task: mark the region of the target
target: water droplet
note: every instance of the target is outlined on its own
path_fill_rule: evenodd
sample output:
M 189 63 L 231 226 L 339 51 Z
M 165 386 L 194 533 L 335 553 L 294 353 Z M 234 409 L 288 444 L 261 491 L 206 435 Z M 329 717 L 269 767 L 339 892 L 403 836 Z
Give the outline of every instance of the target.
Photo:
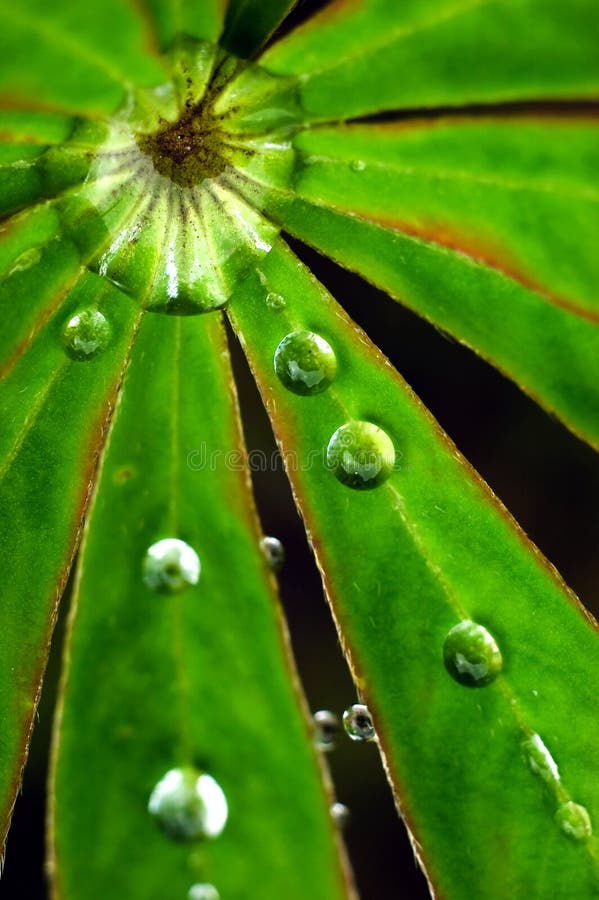
M 572 801 L 568 801 L 560 805 L 555 815 L 555 820 L 563 833 L 574 841 L 581 842 L 588 840 L 592 835 L 592 826 L 589 814 L 585 807 Z
M 260 542 L 260 547 L 270 569 L 276 572 L 282 568 L 285 560 L 285 551 L 282 543 L 276 537 L 268 536 L 264 536 Z
M 443 653 L 445 665 L 450 675 L 461 684 L 471 687 L 480 687 L 486 685 L 495 679 L 502 667 L 502 655 L 493 637 L 485 627 L 469 620 L 464 620 L 450 630 L 444 642 Z
M 353 172 L 360 172 L 364 171 L 366 167 L 366 163 L 362 160 L 357 159 L 350 162 L 350 167 Z
M 191 886 L 187 896 L 187 900 L 220 900 L 220 895 L 216 888 L 212 884 L 204 883 L 198 883 Z
M 314 714 L 313 718 L 315 730 L 315 743 L 318 748 L 323 751 L 328 752 L 334 749 L 339 728 L 339 719 L 336 714 L 328 710 L 319 710 Z
M 286 308 L 286 301 L 283 296 L 274 292 L 268 292 L 265 299 L 266 304 L 268 308 L 277 311 Z
M 387 433 L 372 423 L 365 421 L 352 421 L 338 428 L 330 439 L 327 450 L 327 463 L 340 482 L 354 489 L 372 489 L 385 482 L 392 473 L 396 457 L 394 445 Z
M 330 814 L 336 826 L 342 829 L 346 828 L 349 823 L 351 816 L 349 808 L 345 805 L 339 802 L 335 802 L 330 808 Z
M 182 540 L 170 538 L 161 540 L 155 543 L 148 549 L 143 565 L 143 575 L 145 583 L 153 590 L 162 593 L 177 593 L 189 586 L 197 584 L 200 573 L 200 560 L 195 550 Z
M 38 264 L 42 257 L 42 250 L 37 246 L 36 248 L 31 248 L 21 253 L 16 259 L 7 273 L 7 276 L 11 276 L 19 272 L 24 271 Z
M 374 740 L 376 737 L 376 733 L 370 712 L 366 706 L 362 704 L 355 704 L 345 710 L 343 717 L 343 722 L 345 730 L 352 740 L 365 742 Z
M 65 351 L 74 360 L 83 361 L 92 359 L 105 350 L 108 345 L 111 334 L 111 329 L 108 321 L 99 310 L 89 309 L 83 309 L 72 316 L 67 322 L 63 329 L 62 339 Z
M 191 767 L 170 769 L 155 786 L 149 799 L 148 810 L 154 816 L 165 833 L 171 838 L 178 841 L 188 841 L 204 838 L 217 838 L 222 832 L 228 819 L 228 808 L 226 798 L 218 783 L 209 775 L 201 774 Z
M 336 375 L 337 365 L 335 354 L 330 345 L 319 335 L 309 331 L 297 331 L 289 334 L 278 345 L 274 358 L 275 371 L 283 385 L 296 394 L 308 396 L 320 393 L 329 387 Z
M 531 738 L 522 743 L 522 749 L 526 757 L 530 770 L 548 784 L 560 782 L 560 777 L 557 765 L 551 754 L 538 734 L 533 734 Z

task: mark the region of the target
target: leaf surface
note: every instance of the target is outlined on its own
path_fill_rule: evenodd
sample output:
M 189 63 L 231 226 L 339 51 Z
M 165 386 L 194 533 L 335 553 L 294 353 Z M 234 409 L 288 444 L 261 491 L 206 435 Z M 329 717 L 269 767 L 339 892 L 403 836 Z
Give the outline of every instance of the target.
M 295 142 L 299 156 L 293 192 L 265 192 L 264 208 L 291 233 L 361 275 L 481 354 L 593 446 L 599 447 L 599 309 L 596 292 L 599 269 L 594 248 L 599 238 L 599 200 L 594 176 L 599 160 L 599 131 L 592 123 L 514 119 L 421 122 L 412 124 L 319 128 L 299 134 Z M 249 187 L 259 199 L 260 188 Z
M 193 881 L 214 883 L 224 897 L 342 898 L 348 896 L 328 808 L 330 798 L 323 786 L 271 576 L 258 546 L 260 534 L 249 486 L 222 324 L 216 316 L 180 318 L 146 315 L 136 344 L 81 551 L 55 764 L 53 830 L 55 898 L 104 898 L 108 896 L 162 900 L 166 896 L 184 897 Z M 151 790 L 167 770 L 192 764 L 214 776 L 227 794 L 230 818 L 222 837 L 199 846 L 178 845 L 162 834 L 146 810 Z M 198 584 L 177 595 L 151 591 L 141 576 L 144 556 L 151 543 L 175 536 L 196 549 L 202 566 Z
M 403 811 L 439 896 L 450 898 L 594 897 L 598 892 L 596 837 L 575 841 L 560 831 L 558 807 L 571 801 L 585 806 L 594 824 L 598 819 L 596 772 L 592 762 L 597 736 L 597 704 L 593 689 L 598 672 L 597 632 L 552 568 L 524 536 L 391 366 L 293 256 L 279 245 L 262 264 L 260 277 L 245 283 L 230 305 L 231 320 L 241 339 L 271 417 L 359 691 L 371 709 L 390 776 Z M 329 439 L 340 425 L 364 420 L 384 429 L 394 443 L 397 464 L 388 481 L 371 490 L 354 490 L 336 479 L 325 460 Z M 273 371 L 273 354 L 287 333 L 306 329 L 317 333 L 332 345 L 338 361 L 338 375 L 328 389 L 313 397 L 298 396 L 283 386 Z M 444 641 L 450 629 L 466 619 L 480 623 L 496 638 L 503 658 L 503 670 L 492 684 L 476 690 L 452 680 L 443 663 Z M 526 742 L 538 735 L 552 756 L 560 776 L 542 778 L 526 756 Z M 265 302 L 269 293 L 282 297 L 286 305 Z
M 375 113 L 382 110 L 461 105 L 539 99 L 596 97 L 599 85 L 599 10 L 585 0 L 574 0 L 566 6 L 557 0 L 405 0 L 337 0 L 273 47 L 264 55 L 262 62 L 272 73 L 300 76 L 300 93 L 307 116 L 317 120 L 343 119 Z
M 4 844 L 12 807 L 18 788 L 58 603 L 67 578 L 98 457 L 119 386 L 137 318 L 137 308 L 104 282 L 90 275 L 81 278 L 66 297 L 56 280 L 49 279 L 47 294 L 40 292 L 38 300 L 50 301 L 50 309 L 38 308 L 36 322 L 14 319 L 24 329 L 21 343 L 2 349 L 4 358 L 0 386 L 0 551 L 6 563 L 0 618 L 0 718 L 3 723 L 0 747 L 0 844 Z M 93 307 L 105 313 L 111 323 L 112 339 L 105 353 L 87 361 L 70 360 L 64 352 L 62 334 L 65 323 L 79 310 Z M 13 323 L 8 312 L 32 295 L 23 290 L 23 299 L 15 289 L 19 281 L 35 285 L 31 270 L 23 270 L 0 284 L 0 302 L 9 337 Z
M 281 22 L 296 4 L 299 0 L 229 0 L 225 30 L 223 36 L 222 45 L 232 53 L 243 58 L 249 58 L 265 43 Z

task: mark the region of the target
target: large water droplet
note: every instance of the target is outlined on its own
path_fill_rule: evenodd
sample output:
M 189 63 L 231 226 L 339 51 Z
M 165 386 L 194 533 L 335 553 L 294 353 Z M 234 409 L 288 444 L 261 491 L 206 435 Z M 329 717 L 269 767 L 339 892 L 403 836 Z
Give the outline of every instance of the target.
M 285 558 L 285 551 L 282 543 L 276 537 L 268 536 L 264 536 L 259 543 L 263 554 L 270 569 L 275 572 L 280 571 L 284 564 Z
M 336 801 L 330 808 L 330 813 L 333 821 L 338 828 L 342 829 L 346 828 L 349 823 L 351 816 L 349 808 L 344 804 Z
M 145 583 L 153 590 L 162 593 L 177 593 L 189 586 L 197 584 L 200 573 L 200 560 L 195 550 L 182 540 L 171 538 L 158 541 L 148 549 L 143 565 L 143 575 Z
M 538 734 L 533 734 L 533 736 L 522 743 L 522 749 L 526 757 L 530 770 L 548 784 L 560 782 L 560 777 L 557 765 L 551 754 Z
M 206 883 L 196 883 L 190 887 L 187 897 L 187 900 L 220 900 L 220 895 L 216 888 L 212 884 Z
M 361 490 L 374 488 L 385 482 L 392 473 L 396 457 L 394 445 L 387 433 L 371 422 L 356 420 L 343 425 L 335 431 L 329 442 L 327 450 L 327 463 L 340 482 L 352 488 Z
M 321 336 L 309 331 L 297 331 L 287 335 L 278 345 L 274 358 L 275 372 L 285 387 L 299 395 L 308 396 L 320 393 L 329 387 L 336 375 L 337 363 L 333 349 Z
M 110 339 L 111 331 L 109 322 L 99 310 L 91 309 L 83 309 L 74 314 L 66 323 L 63 329 L 62 339 L 65 351 L 71 358 L 80 361 L 91 360 L 107 348 Z
M 165 833 L 171 838 L 178 841 L 190 841 L 202 838 L 217 838 L 222 832 L 228 819 L 228 807 L 226 798 L 220 786 L 210 775 L 202 774 L 189 767 L 170 769 L 156 785 L 151 794 L 148 805 L 149 812 L 154 816 Z
M 345 730 L 348 735 L 352 740 L 364 742 L 376 739 L 376 733 L 370 712 L 366 706 L 362 704 L 355 704 L 345 710 L 343 717 L 343 722 Z
M 452 677 L 461 684 L 471 687 L 480 687 L 488 684 L 496 678 L 502 667 L 502 655 L 494 638 L 486 628 L 470 620 L 464 620 L 450 630 L 444 642 L 443 655 L 446 668 Z
M 339 719 L 336 714 L 328 710 L 320 710 L 315 713 L 313 717 L 315 732 L 315 744 L 322 751 L 329 752 L 334 749 L 339 728 Z
M 592 826 L 589 814 L 585 807 L 572 801 L 568 801 L 560 805 L 555 815 L 555 820 L 563 833 L 574 841 L 581 842 L 588 840 L 592 835 Z

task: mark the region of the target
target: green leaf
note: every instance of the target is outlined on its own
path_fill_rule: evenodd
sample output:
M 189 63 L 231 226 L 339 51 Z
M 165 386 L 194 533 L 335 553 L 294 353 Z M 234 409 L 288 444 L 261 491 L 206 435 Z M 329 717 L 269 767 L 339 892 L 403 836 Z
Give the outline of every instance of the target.
M 109 422 L 138 314 L 137 309 L 104 281 L 90 275 L 82 277 L 66 298 L 55 278 L 60 269 L 56 256 L 54 277 L 42 292 L 35 275 L 41 264 L 16 271 L 0 285 L 0 303 L 6 328 L 1 347 L 3 362 L 0 389 L 0 552 L 5 561 L 0 620 L 0 717 L 3 723 L 0 759 L 0 844 L 4 844 L 12 807 L 18 788 L 58 603 L 67 578 L 104 435 Z M 96 308 L 110 316 L 113 337 L 106 351 L 95 359 L 77 361 L 68 357 L 63 346 L 63 327 L 80 309 Z M 33 295 L 36 316 L 19 315 Z M 15 340 L 17 323 L 21 328 L 21 340 Z
M 226 0 L 203 0 L 199 3 L 195 0 L 131 0 L 138 13 L 145 14 L 146 27 L 148 32 L 153 35 L 155 44 L 163 50 L 170 48 L 174 41 L 182 36 L 215 43 L 219 38 L 222 31 Z
M 226 26 L 222 39 L 222 46 L 232 53 L 243 58 L 249 58 L 263 45 L 290 11 L 297 4 L 298 0 L 229 0 L 227 10 Z
M 223 897 L 343 898 L 349 895 L 329 813 L 330 795 L 324 789 L 272 579 L 259 548 L 260 533 L 248 482 L 226 343 L 221 322 L 215 317 L 176 318 L 150 315 L 144 319 L 135 347 L 89 520 L 80 559 L 55 764 L 53 825 L 55 897 L 66 898 L 144 898 L 184 897 L 193 881 L 214 883 Z M 230 816 L 223 837 L 196 848 L 179 845 L 162 834 L 146 809 L 151 791 L 168 769 L 194 765 L 214 776 L 226 793 Z M 143 581 L 142 569 L 147 549 L 158 540 L 181 538 L 200 554 L 200 582 L 180 593 L 156 593 Z
M 576 817 L 575 803 L 585 807 L 593 824 L 599 821 L 597 772 L 591 761 L 598 738 L 593 687 L 599 674 L 596 630 L 552 568 L 534 548 L 386 360 L 290 253 L 279 246 L 262 263 L 259 277 L 247 281 L 235 296 L 229 309 L 271 417 L 359 691 L 372 711 L 385 761 L 403 813 L 439 895 L 454 898 L 592 897 L 599 891 L 598 845 L 581 827 L 577 840 L 563 829 L 563 817 Z M 337 479 L 329 467 L 343 465 L 343 452 L 351 453 L 351 445 L 337 442 L 339 457 L 326 450 L 332 435 L 346 423 L 371 422 L 391 437 L 397 460 L 389 479 L 372 490 L 355 490 Z M 299 396 L 280 383 L 273 370 L 274 352 L 287 333 L 308 329 L 331 344 L 337 359 L 337 374 L 329 388 L 314 396 Z M 444 666 L 444 643 L 450 629 L 468 619 L 485 626 L 498 643 L 504 667 L 494 682 L 478 689 L 454 681 Z M 284 298 L 285 305 L 265 302 L 269 293 Z M 543 747 L 552 754 L 559 771 L 558 777 Z
M 599 266 L 594 249 L 599 238 L 599 196 L 593 182 L 599 159 L 598 128 L 588 122 L 535 121 L 516 119 L 445 121 L 329 128 L 303 132 L 295 141 L 299 157 L 293 192 L 266 192 L 265 208 L 292 233 L 364 277 L 480 353 L 592 445 L 599 448 L 599 308 L 596 295 Z
M 264 54 L 262 64 L 275 74 L 300 76 L 300 93 L 307 117 L 320 120 L 343 119 L 385 110 L 539 99 L 595 97 L 599 86 L 599 12 L 595 4 L 580 0 L 564 4 L 556 0 L 404 0 L 341 0 L 331 4 Z
M 53 106 L 67 111 L 84 112 L 89 115 L 114 112 L 133 83 L 142 86 L 157 83 L 164 79 L 164 71 L 159 62 L 148 53 L 148 42 L 140 18 L 131 7 L 117 0 L 108 0 L 89 6 L 63 2 L 53 3 L 50 16 L 44 0 L 25 0 L 17 5 L 4 3 L 0 8 L 0 97 L 10 104 L 43 109 Z

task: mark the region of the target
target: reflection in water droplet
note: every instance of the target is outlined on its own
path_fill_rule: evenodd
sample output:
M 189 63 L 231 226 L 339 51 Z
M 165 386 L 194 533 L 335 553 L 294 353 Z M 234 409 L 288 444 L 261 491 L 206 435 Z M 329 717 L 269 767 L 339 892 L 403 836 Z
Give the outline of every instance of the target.
M 145 582 L 152 590 L 162 593 L 177 593 L 189 586 L 197 584 L 200 573 L 200 560 L 195 550 L 182 540 L 171 538 L 158 541 L 149 548 L 146 554 L 143 565 L 143 577 Z
M 191 886 L 187 896 L 187 900 L 220 900 L 220 895 L 216 888 L 212 884 L 204 883 L 198 883 Z
M 274 292 L 268 292 L 265 299 L 266 304 L 268 308 L 277 311 L 286 308 L 286 300 L 281 295 Z
M 450 630 L 444 642 L 443 655 L 446 668 L 450 675 L 461 684 L 471 687 L 480 687 L 488 684 L 494 680 L 501 670 L 503 661 L 501 653 L 493 637 L 486 628 L 470 620 L 464 620 Z
M 351 162 L 350 165 L 351 170 L 355 172 L 360 172 L 364 171 L 366 167 L 366 163 L 362 160 L 356 159 Z
M 283 544 L 276 537 L 268 536 L 264 536 L 259 543 L 263 554 L 270 569 L 276 572 L 280 571 L 284 564 L 285 558 L 285 552 Z
M 372 423 L 365 421 L 352 421 L 338 428 L 330 439 L 327 450 L 327 463 L 340 482 L 352 488 L 360 490 L 375 488 L 385 482 L 392 473 L 396 457 L 394 445 L 387 433 Z
M 275 371 L 283 385 L 296 394 L 308 396 L 320 393 L 329 387 L 336 375 L 337 363 L 334 352 L 329 344 L 319 335 L 309 331 L 297 331 L 289 334 L 278 345 L 274 358 Z
M 342 829 L 346 828 L 349 823 L 351 816 L 349 808 L 345 805 L 336 801 L 330 808 L 330 814 L 336 826 Z
M 526 757 L 530 770 L 548 784 L 554 784 L 560 782 L 560 777 L 557 765 L 551 754 L 538 734 L 533 734 L 532 737 L 526 740 L 522 744 L 522 749 Z
M 555 815 L 555 820 L 563 833 L 574 841 L 581 842 L 588 840 L 592 835 L 592 826 L 589 814 L 585 807 L 572 801 L 568 801 L 560 805 Z
M 315 730 L 315 744 L 322 751 L 329 752 L 335 748 L 336 740 L 339 729 L 339 719 L 336 714 L 328 710 L 319 710 L 314 714 L 313 718 Z
M 352 740 L 364 742 L 376 739 L 376 733 L 370 713 L 367 707 L 362 704 L 355 704 L 345 710 L 343 717 L 343 722 L 345 730 L 348 735 Z
M 228 808 L 226 798 L 218 783 L 209 775 L 200 773 L 189 767 L 169 770 L 155 786 L 149 799 L 148 810 L 169 837 L 178 841 L 190 841 L 202 838 L 217 838 L 222 832 L 228 819 Z
M 99 310 L 91 309 L 83 309 L 76 313 L 68 320 L 63 329 L 62 338 L 65 351 L 73 360 L 84 361 L 93 359 L 106 349 L 110 340 L 111 332 L 109 323 L 105 317 Z

